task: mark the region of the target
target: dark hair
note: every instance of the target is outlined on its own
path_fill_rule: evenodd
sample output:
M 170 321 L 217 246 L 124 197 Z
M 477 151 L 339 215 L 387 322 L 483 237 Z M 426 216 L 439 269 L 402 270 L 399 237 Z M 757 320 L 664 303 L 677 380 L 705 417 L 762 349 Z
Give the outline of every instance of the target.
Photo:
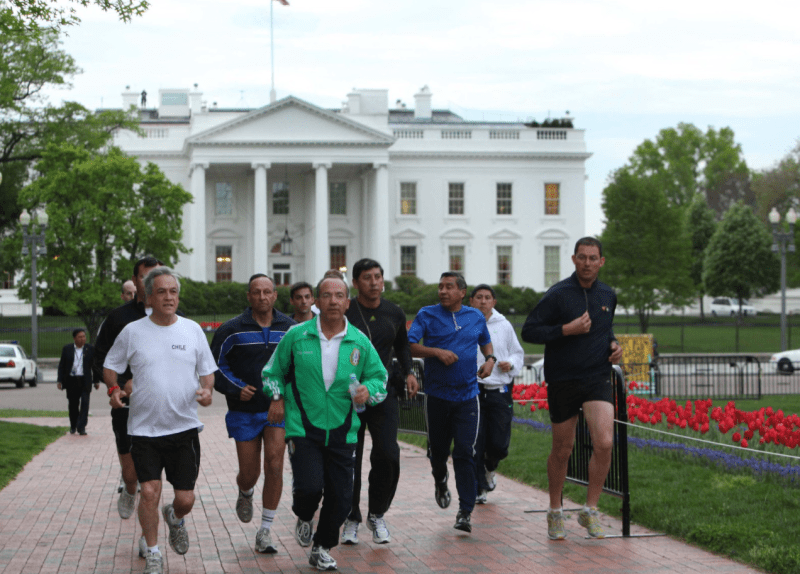
M 290 288 L 290 300 L 297 291 L 301 289 L 308 288 L 311 292 L 313 297 L 314 293 L 314 287 L 308 283 L 304 281 L 300 281 L 302 282 L 297 282 L 293 284 Z
M 133 270 L 133 277 L 138 277 L 138 272 L 142 266 L 146 267 L 150 267 L 163 266 L 164 264 L 163 262 L 151 256 L 145 256 L 137 261 L 134 265 Z
M 319 282 L 316 287 L 315 293 L 315 297 L 319 298 L 321 286 L 325 281 L 330 280 L 337 280 L 341 282 L 345 287 L 345 292 L 346 296 L 349 296 L 349 289 L 346 283 L 343 278 L 338 277 L 334 276 L 327 276 L 322 278 Z
M 251 285 L 252 281 L 259 278 L 266 278 L 272 283 L 273 289 L 274 291 L 276 287 L 274 280 L 272 278 L 265 274 L 261 273 L 256 273 L 249 278 L 248 283 L 248 292 L 249 292 Z
M 85 333 L 86 331 L 85 329 L 81 328 L 77 328 L 72 331 L 72 335 L 73 339 L 80 333 L 82 332 Z
M 461 274 L 454 272 L 447 271 L 442 273 L 440 277 L 440 280 L 446 277 L 451 277 L 456 279 L 456 283 L 459 289 L 466 290 L 467 286 L 466 282 L 464 278 Z
M 362 273 L 370 270 L 376 268 L 380 269 L 381 276 L 383 276 L 384 272 L 383 268 L 376 260 L 368 258 L 363 258 L 356 262 L 353 267 L 352 274 L 352 280 L 356 282 Z
M 597 238 L 593 237 L 583 237 L 576 242 L 574 250 L 574 254 L 577 254 L 578 250 L 580 246 L 585 246 L 589 247 L 593 246 L 598 248 L 600 257 L 604 256 L 603 255 L 602 244 Z
M 470 298 L 474 298 L 477 292 L 481 290 L 487 290 L 492 294 L 492 298 L 496 300 L 496 296 L 495 292 L 493 288 L 487 284 L 478 284 L 472 291 Z

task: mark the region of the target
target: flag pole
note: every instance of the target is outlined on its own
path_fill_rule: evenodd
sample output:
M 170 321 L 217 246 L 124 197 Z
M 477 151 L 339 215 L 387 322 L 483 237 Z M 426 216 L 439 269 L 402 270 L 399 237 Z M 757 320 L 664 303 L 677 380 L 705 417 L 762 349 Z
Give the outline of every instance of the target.
M 273 19 L 273 8 L 274 0 L 269 0 L 270 4 L 270 42 L 271 64 L 271 82 L 270 99 L 270 103 L 274 103 L 276 101 L 276 97 L 274 73 L 274 42 Z

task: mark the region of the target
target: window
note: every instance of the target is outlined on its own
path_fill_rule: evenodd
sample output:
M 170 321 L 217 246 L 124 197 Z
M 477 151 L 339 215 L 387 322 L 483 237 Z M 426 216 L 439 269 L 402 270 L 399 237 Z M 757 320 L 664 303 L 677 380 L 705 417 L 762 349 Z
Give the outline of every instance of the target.
M 216 248 L 216 258 L 215 262 L 216 266 L 216 282 L 232 282 L 232 246 L 217 246 Z
M 329 191 L 329 203 L 330 215 L 347 215 L 347 192 L 346 183 L 342 182 L 338 182 L 336 183 L 331 183 Z
M 464 215 L 464 183 L 449 183 L 448 212 L 451 215 Z
M 512 261 L 512 246 L 497 246 L 497 283 L 503 285 L 511 285 Z
M 289 192 L 288 183 L 284 182 L 280 182 L 273 185 L 273 215 L 289 215 Z
M 512 183 L 497 183 L 497 215 L 512 215 Z
M 459 273 L 463 275 L 464 271 L 465 254 L 465 250 L 464 246 L 449 246 L 449 271 Z
M 346 266 L 346 246 L 330 246 L 330 269 L 339 269 Z
M 409 275 L 416 276 L 417 269 L 416 246 L 401 246 L 401 275 Z
M 560 184 L 556 183 L 545 183 L 545 215 L 559 215 L 560 205 Z
M 548 288 L 555 284 L 560 278 L 560 248 L 557 246 L 545 246 L 544 259 L 544 287 Z
M 231 183 L 217 183 L 216 186 L 215 211 L 217 216 L 222 216 L 233 215 L 233 189 Z
M 11 272 L 2 272 L 0 275 L 0 280 L 1 278 L 0 284 L 2 284 L 2 289 L 10 289 L 14 287 L 14 274 Z
M 285 263 L 276 263 L 272 265 L 273 273 L 272 277 L 274 280 L 276 286 L 288 286 L 292 284 L 291 264 Z
M 403 215 L 415 215 L 417 212 L 417 206 L 416 183 L 412 182 L 401 182 L 400 203 L 400 213 Z

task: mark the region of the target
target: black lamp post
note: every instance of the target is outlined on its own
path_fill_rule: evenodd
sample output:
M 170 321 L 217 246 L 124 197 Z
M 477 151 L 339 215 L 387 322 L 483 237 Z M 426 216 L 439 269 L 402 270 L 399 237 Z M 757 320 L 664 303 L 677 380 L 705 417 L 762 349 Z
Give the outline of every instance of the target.
M 46 254 L 45 235 L 48 219 L 47 213 L 43 210 L 37 215 L 35 211 L 33 217 L 24 209 L 19 219 L 23 229 L 23 242 L 22 255 L 31 254 L 31 291 L 32 305 L 31 328 L 31 356 L 34 361 L 38 358 L 38 326 L 37 303 L 37 256 Z
M 781 331 L 781 351 L 785 351 L 787 347 L 786 292 L 786 252 L 795 252 L 794 235 L 794 226 L 797 219 L 797 215 L 794 208 L 790 208 L 786 215 L 786 220 L 789 224 L 789 231 L 785 232 L 779 231 L 778 227 L 781 217 L 776 208 L 773 207 L 768 217 L 773 229 L 773 241 L 772 252 L 780 252 L 781 264 L 781 317 L 780 321 Z

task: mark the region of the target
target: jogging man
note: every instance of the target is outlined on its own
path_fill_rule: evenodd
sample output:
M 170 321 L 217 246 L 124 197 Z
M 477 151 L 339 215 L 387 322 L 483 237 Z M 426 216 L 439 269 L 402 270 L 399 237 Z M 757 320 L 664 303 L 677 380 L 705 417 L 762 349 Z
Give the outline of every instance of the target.
M 296 323 L 301 323 L 311 319 L 315 316 L 311 309 L 314 302 L 313 288 L 308 282 L 297 282 L 290 287 L 290 301 L 295 313 L 291 317 Z

